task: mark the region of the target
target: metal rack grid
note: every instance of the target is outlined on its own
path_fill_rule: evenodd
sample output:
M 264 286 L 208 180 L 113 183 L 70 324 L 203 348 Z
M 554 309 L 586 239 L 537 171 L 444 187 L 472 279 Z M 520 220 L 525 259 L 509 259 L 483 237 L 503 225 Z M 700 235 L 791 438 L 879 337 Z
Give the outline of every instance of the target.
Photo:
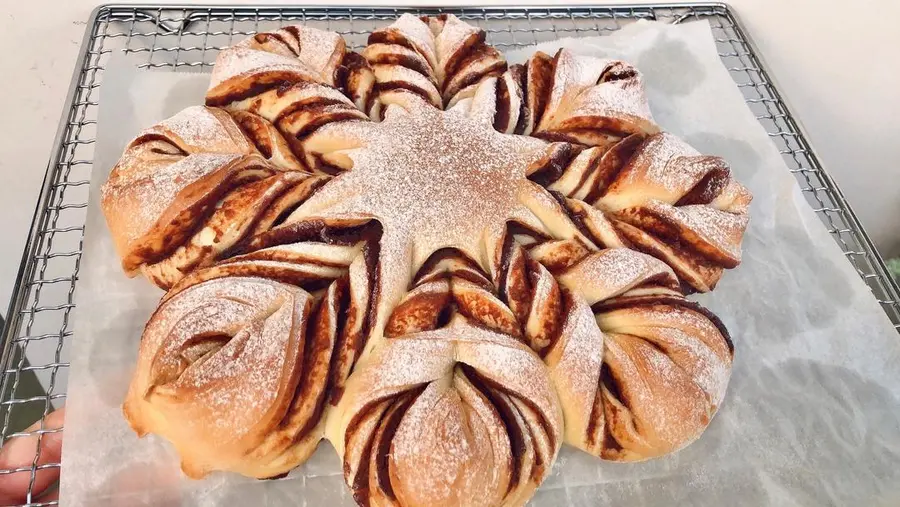
M 56 430 L 21 431 L 26 422 L 46 414 L 65 399 L 74 297 L 81 255 L 98 106 L 98 90 L 109 55 L 120 50 L 143 58 L 142 67 L 211 67 L 219 50 L 242 37 L 286 24 L 301 23 L 341 33 L 353 49 L 362 48 L 370 31 L 405 12 L 424 14 L 450 12 L 487 30 L 489 42 L 503 51 L 565 36 L 587 36 L 609 33 L 641 18 L 676 23 L 705 18 L 711 25 L 721 59 L 796 178 L 805 197 L 898 329 L 900 325 L 900 296 L 879 255 L 835 183 L 822 168 L 765 69 L 748 36 L 732 12 L 721 3 L 559 8 L 474 8 L 257 7 L 137 6 L 99 6 L 89 22 L 39 199 L 4 330 L 0 374 L 0 440 L 37 436 L 39 450 L 30 466 L 0 470 L 0 479 L 9 474 L 30 474 L 26 505 L 56 505 L 31 494 L 38 470 L 60 467 L 59 463 L 38 463 L 42 435 Z M 30 364 L 27 358 L 39 352 L 52 359 Z

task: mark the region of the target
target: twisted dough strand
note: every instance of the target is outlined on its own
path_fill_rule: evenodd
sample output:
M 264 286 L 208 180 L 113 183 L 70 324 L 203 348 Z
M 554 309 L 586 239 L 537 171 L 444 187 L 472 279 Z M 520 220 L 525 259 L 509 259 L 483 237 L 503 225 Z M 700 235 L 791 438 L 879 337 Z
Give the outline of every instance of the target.
M 556 240 L 533 236 L 528 248 L 509 238 L 500 296 L 517 314 L 528 340 L 549 366 L 566 417 L 565 441 L 601 458 L 619 461 L 643 460 L 677 450 L 699 437 L 720 405 L 730 374 L 733 349 L 725 327 L 709 311 L 684 299 L 673 271 L 657 259 L 624 248 L 595 251 L 584 247 L 580 239 Z
M 347 393 L 329 419 L 329 437 L 344 457 L 345 475 L 358 503 L 368 505 L 520 505 L 530 497 L 549 472 L 559 448 L 562 423 L 560 409 L 546 369 L 536 354 L 523 344 L 513 315 L 492 292 L 492 285 L 473 261 L 453 249 L 436 252 L 415 277 L 414 287 L 392 313 L 387 324 L 384 344 L 349 378 Z
M 263 479 L 286 473 L 307 459 L 323 437 L 325 417 L 329 407 L 339 402 L 347 379 L 368 338 L 377 242 L 371 235 L 349 233 L 342 240 L 274 245 L 192 273 L 169 291 L 144 331 L 138 368 L 123 409 L 130 424 L 140 434 L 156 432 L 174 443 L 182 456 L 185 474 L 198 478 L 213 470 L 228 470 Z M 335 237 L 340 231 L 318 230 L 319 237 Z
M 158 286 L 168 289 L 186 273 L 222 258 L 236 245 L 272 226 L 288 212 L 304 201 L 325 179 L 301 170 L 278 132 L 264 119 L 238 117 L 237 121 L 221 109 L 192 107 L 144 131 L 130 143 L 102 189 L 101 203 L 125 270 L 129 274 L 140 272 Z
M 221 107 L 231 112 L 240 111 L 252 113 L 272 123 L 285 138 L 294 154 L 309 170 L 330 173 L 340 172 L 305 151 L 304 139 L 318 128 L 329 123 L 352 120 L 363 120 L 368 117 L 357 106 L 366 103 L 373 81 L 370 68 L 359 55 L 347 51 L 343 39 L 337 34 L 303 26 L 289 26 L 277 31 L 259 34 L 224 50 L 217 57 L 206 98 L 206 105 Z
M 486 44 L 484 30 L 460 21 L 456 16 L 448 15 L 418 18 L 410 14 L 403 14 L 397 21 L 387 27 L 375 31 L 370 35 L 366 49 L 362 53 L 374 70 L 376 82 L 370 104 L 366 110 L 373 119 L 379 119 L 383 113 L 380 97 L 398 90 L 405 90 L 419 95 L 434 106 L 441 109 L 458 101 L 460 96 L 469 96 L 476 86 L 487 77 L 496 76 L 506 70 L 506 63 L 497 50 Z
M 666 262 L 691 290 L 705 292 L 713 289 L 726 268 L 737 267 L 741 258 L 741 241 L 749 220 L 750 193 L 732 177 L 728 166 L 721 157 L 704 156 L 673 135 L 662 133 L 643 139 L 635 135 L 624 139 L 605 152 L 592 148 L 579 153 L 557 179 L 547 187 L 566 196 L 565 204 L 570 213 L 596 244 L 605 247 L 629 247 L 652 255 Z
M 251 476 L 265 477 L 285 472 L 307 457 L 315 447 L 306 444 L 304 428 L 282 422 L 291 420 L 291 400 L 298 384 L 303 381 L 302 358 L 309 341 L 306 330 L 311 304 L 308 294 L 289 286 L 256 278 L 232 278 L 226 282 L 218 280 L 187 289 L 161 306 L 148 324 L 142 340 L 138 368 L 123 408 L 126 418 L 139 434 L 151 432 L 162 435 L 174 442 L 182 457 L 182 468 L 190 477 L 201 477 L 211 470 L 231 470 Z
M 605 149 L 633 134 L 644 136 L 659 133 L 659 128 L 653 121 L 644 92 L 642 75 L 627 62 L 577 55 L 571 50 L 563 48 L 552 57 L 538 50 L 524 65 L 514 65 L 501 75 L 502 84 L 497 91 L 497 115 L 494 128 L 502 132 L 529 135 L 553 141 L 568 142 Z

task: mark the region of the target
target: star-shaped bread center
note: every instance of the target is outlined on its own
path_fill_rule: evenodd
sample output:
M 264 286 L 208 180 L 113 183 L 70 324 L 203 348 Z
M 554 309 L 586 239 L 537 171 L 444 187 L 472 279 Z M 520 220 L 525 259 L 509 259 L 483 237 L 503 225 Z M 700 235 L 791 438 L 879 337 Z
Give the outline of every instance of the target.
M 491 259 L 509 221 L 514 220 L 527 224 L 536 224 L 537 217 L 529 211 L 538 187 L 527 179 L 528 170 L 545 158 L 549 144 L 536 138 L 499 133 L 492 126 L 493 102 L 476 96 L 464 100 L 444 112 L 410 96 L 388 107 L 382 122 L 356 121 L 330 124 L 317 130 L 307 145 L 319 151 L 324 159 L 347 169 L 319 190 L 290 217 L 287 221 L 310 220 L 376 219 L 383 228 L 380 254 L 383 301 L 388 304 L 399 299 L 417 269 L 435 252 L 443 248 L 456 248 L 483 266 L 487 272 L 492 271 Z

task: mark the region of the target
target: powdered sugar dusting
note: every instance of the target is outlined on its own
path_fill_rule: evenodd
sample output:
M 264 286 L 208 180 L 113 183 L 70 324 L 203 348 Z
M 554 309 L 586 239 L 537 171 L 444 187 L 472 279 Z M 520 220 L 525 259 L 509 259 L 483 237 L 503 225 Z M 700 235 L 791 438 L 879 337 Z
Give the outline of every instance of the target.
M 513 338 L 477 327 L 465 325 L 445 328 L 439 331 L 446 332 L 448 337 L 454 336 L 458 344 L 457 354 L 460 361 L 471 365 L 485 376 L 497 382 L 513 393 L 535 404 L 558 436 L 562 429 L 562 418 L 556 394 L 550 382 L 548 369 L 535 353 Z
M 465 417 L 457 393 L 438 384 L 431 384 L 419 397 L 403 418 L 391 446 L 392 459 L 404 472 L 404 480 L 398 487 L 410 491 L 412 495 L 448 499 L 454 496 L 454 486 L 463 479 L 473 450 L 472 443 L 467 437 Z M 427 463 L 427 469 L 415 469 L 410 461 L 423 465 Z
M 167 392 L 173 392 L 181 401 L 182 421 L 211 442 L 222 444 L 236 441 L 268 422 L 265 418 L 277 415 L 270 410 L 277 397 L 291 394 L 289 387 L 282 384 L 285 365 L 297 363 L 298 342 L 304 316 L 294 314 L 296 308 L 304 308 L 303 300 L 308 296 L 300 289 L 262 279 L 236 277 L 212 281 L 186 289 L 162 305 L 146 329 L 141 349 L 157 351 L 152 354 L 142 352 L 139 370 L 147 373 L 148 387 L 162 381 Z M 228 337 L 225 341 L 206 342 L 204 337 Z
M 608 424 L 620 426 L 619 432 L 635 432 L 640 436 L 634 440 L 646 442 L 667 450 L 679 447 L 695 438 L 709 421 L 709 404 L 703 392 L 667 355 L 638 337 L 616 333 L 607 333 L 607 362 L 614 371 L 620 388 L 628 400 L 628 408 L 636 421 L 634 429 L 616 420 L 609 420 Z
M 549 272 L 541 265 L 539 273 L 539 277 L 534 287 L 532 299 L 532 308 L 539 308 L 547 304 L 555 284 Z
M 505 426 L 489 417 L 494 413 L 455 366 L 459 363 L 471 365 L 479 374 L 501 385 L 514 404 L 539 412 L 552 435 L 533 436 L 536 441 L 559 436 L 563 422 L 555 387 L 567 389 L 567 416 L 581 425 L 590 417 L 603 359 L 604 335 L 587 304 L 618 296 L 651 277 L 665 275 L 675 284 L 672 270 L 658 260 L 622 249 L 597 252 L 566 272 L 559 281 L 577 293 L 555 351 L 548 353 L 552 371 L 528 348 L 511 337 L 472 325 L 459 315 L 445 328 L 388 340 L 372 340 L 373 348 L 358 364 L 346 396 L 357 410 L 427 384 L 402 420 L 391 449 L 391 460 L 423 464 L 403 471 L 405 487 L 421 490 L 429 498 L 448 498 L 478 489 L 481 482 L 496 481 L 505 456 L 497 449 Z M 545 216 L 523 204 L 523 195 L 536 195 L 525 175 L 527 168 L 546 153 L 547 143 L 536 139 L 498 133 L 491 124 L 494 111 L 478 107 L 478 92 L 454 110 L 443 112 L 415 98 L 402 107 L 390 105 L 383 123 L 349 122 L 330 124 L 313 133 L 361 141 L 351 149 L 334 148 L 332 155 L 345 155 L 354 167 L 323 187 L 287 220 L 373 218 L 383 226 L 379 257 L 379 323 L 407 289 L 412 275 L 433 252 L 445 247 L 459 248 L 490 273 L 508 219 Z M 291 349 L 298 321 L 295 302 L 306 294 L 263 280 L 232 278 L 200 284 L 172 298 L 154 319 L 148 343 L 165 351 L 158 366 L 174 368 L 190 337 L 220 333 L 232 337 L 225 345 L 187 367 L 173 386 L 191 392 L 190 402 L 201 409 L 189 425 L 234 441 L 257 426 L 281 393 L 285 365 L 302 363 Z M 648 314 L 621 312 L 603 321 L 621 342 L 612 345 L 636 395 L 636 414 L 653 422 L 676 420 L 684 406 L 702 402 L 678 391 L 685 373 L 713 399 L 721 400 L 731 367 L 705 339 L 710 326 L 674 311 L 648 325 Z M 631 116 L 650 122 L 650 113 L 638 77 L 598 82 L 609 61 L 575 56 L 565 50 L 560 57 L 549 106 L 560 120 L 581 115 Z M 214 70 L 211 89 L 231 78 L 275 70 L 295 72 L 330 84 L 332 58 L 344 48 L 339 35 L 300 26 L 300 55 L 297 59 L 247 47 L 227 49 Z M 185 185 L 234 160 L 243 149 L 234 152 L 190 155 L 172 163 L 177 154 L 165 154 L 167 164 L 139 175 L 152 197 L 145 211 L 157 217 Z M 709 169 L 701 164 L 675 164 L 697 152 L 672 136 L 662 135 L 645 147 L 647 173 L 630 175 L 659 185 L 673 197 L 690 189 Z M 450 15 L 436 38 L 427 24 L 407 13 L 389 28 L 403 33 L 433 63 L 437 57 L 443 64 L 476 29 Z M 732 233 L 746 226 L 746 218 L 702 206 L 674 208 L 660 202 L 678 220 L 730 254 L 741 256 Z M 231 135 L 224 126 L 188 116 L 161 123 L 189 146 L 207 146 Z M 554 212 L 559 222 L 544 221 L 546 229 L 572 237 L 581 235 L 564 213 Z M 534 288 L 534 307 L 548 299 L 556 285 L 547 271 Z M 544 191 L 531 206 L 556 210 L 560 206 Z M 147 150 L 130 152 L 126 157 L 147 156 Z M 215 416 L 203 420 L 202 409 Z
M 726 254 L 737 262 L 741 261 L 741 238 L 750 218 L 745 214 L 734 214 L 717 210 L 708 206 L 696 205 L 674 207 L 651 201 L 648 205 L 649 209 L 654 209 L 669 216 L 674 220 L 679 222 L 718 249 Z
M 603 336 L 590 309 L 580 296 L 572 295 L 573 303 L 556 346 L 548 355 L 546 359 L 551 369 L 551 374 L 562 399 L 562 406 L 565 417 L 567 435 L 584 438 L 591 413 L 596 392 L 599 386 L 604 346 Z
M 441 31 L 435 38 L 436 47 L 438 58 L 438 69 L 440 82 L 442 83 L 446 77 L 444 74 L 446 64 L 459 50 L 471 35 L 479 32 L 479 28 L 459 20 L 456 16 L 450 15 L 445 22 Z
M 288 306 L 279 307 L 263 321 L 252 322 L 238 333 L 227 345 L 197 368 L 189 368 L 179 380 L 179 384 L 198 390 L 198 401 L 203 400 L 211 410 L 234 414 L 235 418 L 243 411 L 233 410 L 237 407 L 243 407 L 250 416 L 256 408 L 262 408 L 273 403 L 280 391 L 284 390 L 281 374 L 283 361 L 294 360 L 287 352 L 291 340 L 299 339 L 298 330 L 291 329 L 295 316 L 291 315 L 293 308 L 288 299 Z M 212 422 L 216 427 L 229 428 L 235 426 L 234 421 L 229 421 L 227 417 L 219 417 Z M 256 422 L 251 420 L 237 425 L 241 428 Z M 232 384 L 235 388 L 221 389 L 222 384 Z M 267 308 L 257 308 L 258 313 L 267 312 Z
M 394 30 L 399 32 L 410 41 L 428 62 L 433 67 L 437 65 L 436 51 L 431 30 L 427 24 L 417 17 L 408 13 L 404 13 L 393 23 L 383 30 Z
M 173 163 L 169 160 L 163 160 L 161 164 L 145 164 L 155 170 L 148 173 L 123 173 L 121 178 L 111 181 L 104 187 L 103 198 L 110 206 L 128 211 L 134 216 L 128 219 L 137 227 L 123 228 L 121 231 L 129 242 L 140 238 L 149 230 L 169 207 L 179 192 L 192 183 L 239 159 L 240 155 L 201 153 L 185 157 Z M 127 159 L 123 157 L 123 163 L 127 163 Z
M 640 306 L 631 308 L 618 309 L 598 316 L 604 330 L 613 333 L 625 333 L 639 337 L 654 344 L 691 377 L 693 381 L 705 391 L 713 405 L 718 405 L 723 397 L 730 376 L 731 366 L 731 354 L 723 337 L 717 327 L 704 315 L 687 308 L 676 306 Z
M 411 99 L 407 109 L 391 106 L 383 123 L 351 122 L 326 125 L 313 135 L 337 136 L 362 140 L 365 146 L 345 152 L 354 161 L 353 169 L 329 182 L 297 210 L 287 221 L 316 218 L 374 217 L 385 228 L 381 242 L 382 292 L 385 309 L 399 301 L 411 275 L 432 253 L 443 247 L 458 248 L 472 258 L 483 261 L 496 250 L 494 244 L 485 249 L 484 238 L 512 217 L 523 213 L 524 207 L 519 199 L 521 189 L 529 183 L 525 176 L 528 166 L 543 156 L 548 143 L 532 138 L 497 133 L 488 122 L 479 122 L 463 116 L 459 111 L 441 111 L 416 98 Z M 491 272 L 486 261 L 482 270 Z
M 428 385 L 403 417 L 391 446 L 392 460 L 403 480 L 399 487 L 421 499 L 450 498 L 459 493 L 461 500 L 467 499 L 466 493 L 499 493 L 497 484 L 508 463 L 509 442 L 505 426 L 483 396 L 478 394 L 456 367 L 458 363 L 470 365 L 481 375 L 501 385 L 510 396 L 526 400 L 550 426 L 546 437 L 558 443 L 562 427 L 562 417 L 547 368 L 531 350 L 512 337 L 472 325 L 458 314 L 447 327 L 386 340 L 382 348 L 373 355 L 362 371 L 352 377 L 348 394 L 349 414 L 355 413 L 375 400 L 396 395 L 418 386 Z
M 227 153 L 238 153 L 248 151 L 249 142 L 240 137 L 236 138 L 232 135 L 234 131 L 229 131 L 223 124 L 220 118 L 211 113 L 209 109 L 203 106 L 194 106 L 185 109 L 173 116 L 159 123 L 153 130 L 169 131 L 176 136 L 183 143 L 183 147 L 193 150 L 202 151 L 209 151 L 210 146 L 222 146 L 221 151 Z
M 617 296 L 653 276 L 662 275 L 669 277 L 674 285 L 675 273 L 664 263 L 655 258 L 626 249 L 606 249 L 589 256 L 571 268 L 559 277 L 559 281 L 569 289 L 582 295 L 591 304 Z
M 722 356 L 697 337 L 711 331 L 699 321 L 697 325 L 684 328 L 668 327 L 648 327 L 643 335 L 644 339 L 660 345 L 672 360 L 676 364 L 686 372 L 691 378 L 707 395 L 711 404 L 718 406 L 723 398 L 730 378 L 731 370 L 731 363 L 730 358 Z M 720 344 L 724 343 L 720 335 L 716 337 Z M 694 314 L 700 321 L 701 316 Z
M 553 79 L 553 83 L 545 115 L 540 122 L 540 129 L 551 127 L 553 122 L 583 116 L 630 116 L 639 121 L 652 122 L 652 117 L 647 99 L 641 82 L 642 78 L 635 68 L 623 62 L 609 60 L 576 54 L 564 48 L 559 54 Z M 631 71 L 633 76 L 620 80 L 611 80 L 600 82 L 602 74 L 608 68 Z
M 325 31 L 300 25 L 296 27 L 298 35 L 300 49 L 299 60 L 318 72 L 321 77 L 321 81 L 330 85 L 334 85 L 333 79 L 335 67 L 339 64 L 345 47 L 345 43 L 342 37 L 335 32 Z
M 477 395 L 465 400 L 457 389 L 453 389 L 445 382 L 430 384 L 405 414 L 391 443 L 391 462 L 402 479 L 395 484 L 409 502 L 422 505 L 495 505 L 500 498 L 491 498 L 501 492 L 499 483 L 507 469 L 508 449 L 494 449 L 502 441 L 499 434 L 504 430 L 502 424 Z
M 636 156 L 633 166 L 640 169 L 628 172 L 628 178 L 617 186 L 624 192 L 630 185 L 647 185 L 660 187 L 667 192 L 658 197 L 672 204 L 694 187 L 707 173 L 709 168 L 703 164 L 695 163 L 679 163 L 683 157 L 696 157 L 700 155 L 695 149 L 677 137 L 671 134 L 665 133 L 650 137 Z
M 242 47 L 232 47 L 225 50 L 218 56 L 210 78 L 209 91 L 213 90 L 227 80 L 243 75 L 249 75 L 253 73 L 285 71 L 298 74 L 308 81 L 317 82 L 321 80 L 320 74 L 298 59 L 266 51 Z
M 433 340 L 391 340 L 381 354 L 377 356 L 373 365 L 362 371 L 366 380 L 356 383 L 366 391 L 366 398 L 387 396 L 414 386 L 433 381 L 451 373 L 452 363 L 447 360 L 453 353 L 452 342 Z
M 669 250 L 668 259 L 681 270 L 680 274 L 696 289 L 705 292 L 715 285 L 721 274 L 722 268 L 734 267 L 741 259 L 741 243 L 749 218 L 747 207 L 752 197 L 743 187 L 730 178 L 727 166 L 719 157 L 703 156 L 688 144 L 671 134 L 664 133 L 651 136 L 639 147 L 631 160 L 624 165 L 604 194 L 596 202 L 596 206 L 613 217 L 654 236 L 653 241 L 661 241 L 653 250 Z M 683 250 L 696 252 L 706 259 L 700 271 L 690 267 L 697 261 L 683 258 Z M 665 232 L 663 236 L 678 234 L 678 241 L 657 237 L 661 231 L 652 229 L 655 224 L 661 224 L 673 232 Z M 701 204 L 681 204 L 682 201 Z M 631 239 L 639 243 L 643 239 Z

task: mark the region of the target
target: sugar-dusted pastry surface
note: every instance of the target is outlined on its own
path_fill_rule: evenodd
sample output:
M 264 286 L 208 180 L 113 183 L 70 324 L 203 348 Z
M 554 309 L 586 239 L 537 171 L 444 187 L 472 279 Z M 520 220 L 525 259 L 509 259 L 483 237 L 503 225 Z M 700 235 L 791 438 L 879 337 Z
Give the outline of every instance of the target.
M 325 438 L 340 456 L 347 485 L 359 505 L 523 505 L 547 477 L 563 442 L 607 461 L 640 461 L 676 451 L 701 436 L 725 396 L 734 353 L 729 333 L 715 315 L 684 297 L 687 292 L 712 290 L 725 271 L 739 265 L 750 196 L 721 158 L 701 154 L 653 122 L 639 70 L 625 62 L 585 57 L 563 50 L 552 56 L 538 52 L 523 65 L 509 66 L 480 29 L 451 16 L 418 18 L 407 14 L 371 34 L 368 45 L 357 54 L 336 34 L 298 25 L 258 34 L 220 52 L 204 106 L 193 107 L 141 133 L 129 146 L 103 190 L 103 207 L 126 270 L 169 290 L 145 329 L 137 368 L 125 405 L 125 416 L 138 434 L 155 433 L 169 439 L 182 455 L 184 472 L 196 478 L 218 469 L 260 478 L 277 477 L 302 464 Z

